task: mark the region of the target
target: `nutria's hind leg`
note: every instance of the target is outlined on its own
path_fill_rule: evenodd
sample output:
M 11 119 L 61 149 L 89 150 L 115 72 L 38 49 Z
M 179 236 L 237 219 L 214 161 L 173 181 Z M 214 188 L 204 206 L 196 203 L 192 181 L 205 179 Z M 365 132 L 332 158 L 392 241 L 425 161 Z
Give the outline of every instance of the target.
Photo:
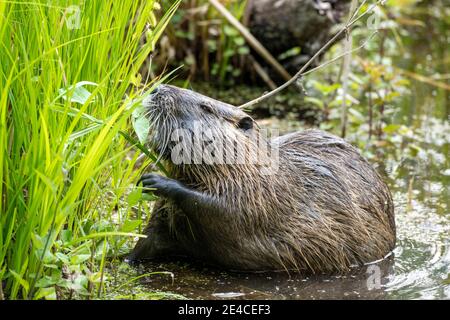
M 155 204 L 155 208 L 150 219 L 149 223 L 143 232 L 148 238 L 140 238 L 136 245 L 130 254 L 127 256 L 126 261 L 133 264 L 143 260 L 163 258 L 174 255 L 182 255 L 182 251 L 175 238 L 170 233 L 167 212 L 164 206 L 164 201 L 160 201 Z

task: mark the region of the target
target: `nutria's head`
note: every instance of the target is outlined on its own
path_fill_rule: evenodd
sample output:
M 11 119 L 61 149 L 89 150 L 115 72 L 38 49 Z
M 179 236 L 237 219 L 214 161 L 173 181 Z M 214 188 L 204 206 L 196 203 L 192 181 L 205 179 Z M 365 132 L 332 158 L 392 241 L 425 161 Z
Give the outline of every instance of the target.
M 149 141 L 153 149 L 160 153 L 161 157 L 175 164 L 212 164 L 222 162 L 227 151 L 234 152 L 243 148 L 247 152 L 261 149 L 254 140 L 259 131 L 255 122 L 248 114 L 236 107 L 189 90 L 183 89 L 169 85 L 159 85 L 144 101 L 151 129 Z

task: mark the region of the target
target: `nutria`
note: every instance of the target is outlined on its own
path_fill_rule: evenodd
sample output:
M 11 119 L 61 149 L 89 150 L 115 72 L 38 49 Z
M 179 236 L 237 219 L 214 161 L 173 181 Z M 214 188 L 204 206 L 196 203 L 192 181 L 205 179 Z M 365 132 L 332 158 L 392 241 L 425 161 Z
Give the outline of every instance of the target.
M 166 164 L 170 178 L 152 173 L 143 175 L 140 181 L 144 188 L 153 190 L 160 198 L 155 204 L 146 232 L 147 238 L 140 239 L 129 257 L 129 262 L 181 254 L 234 270 L 296 270 L 302 272 L 345 272 L 355 265 L 359 265 L 383 258 L 395 247 L 394 207 L 389 189 L 377 173 L 352 145 L 340 138 L 320 130 L 306 130 L 271 139 L 261 138 L 259 145 L 254 138 L 261 130 L 247 113 L 236 107 L 188 90 L 162 84 L 144 101 L 153 130 L 148 141 Z M 189 135 L 178 140 L 184 149 L 198 155 L 198 150 L 205 146 L 214 147 L 208 156 L 215 157 L 223 145 L 217 142 L 224 137 L 226 151 L 236 151 L 242 146 L 247 153 L 268 147 L 262 152 L 263 164 L 256 161 L 242 161 L 238 163 L 198 161 L 173 159 L 177 146 L 173 133 L 181 129 Z M 198 123 L 210 133 L 202 144 L 194 144 L 191 138 Z M 278 150 L 275 157 L 271 151 Z

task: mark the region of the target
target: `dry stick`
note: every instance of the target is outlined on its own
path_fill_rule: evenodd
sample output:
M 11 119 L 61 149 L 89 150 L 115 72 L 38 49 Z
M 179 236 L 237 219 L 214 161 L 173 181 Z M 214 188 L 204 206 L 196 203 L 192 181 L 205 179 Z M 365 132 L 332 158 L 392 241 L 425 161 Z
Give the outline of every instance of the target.
M 293 77 L 285 83 L 279 87 L 263 95 L 238 107 L 240 108 L 248 108 L 279 93 L 281 91 L 293 84 L 294 82 L 305 74 L 304 72 L 315 60 L 321 54 L 332 44 L 346 31 L 353 25 L 362 18 L 370 12 L 379 4 L 385 0 L 378 0 L 375 4 L 360 15 L 353 19 L 361 8 L 365 1 L 358 8 L 353 15 L 351 21 L 349 22 L 327 42 L 323 47 L 319 49 Z
M 351 57 L 350 53 L 344 56 L 342 71 L 343 79 L 343 96 L 342 100 L 341 123 L 341 136 L 345 137 L 346 133 L 347 121 L 347 103 L 346 96 L 347 98 L 349 75 L 350 71 Z M 351 28 L 346 29 L 346 38 L 344 44 L 344 52 L 349 52 L 352 47 L 352 41 Z M 356 8 L 357 0 L 352 0 L 350 7 L 350 12 L 353 13 Z M 347 23 L 351 20 L 352 16 L 353 15 L 349 15 Z
M 263 58 L 279 73 L 281 77 L 287 81 L 293 77 L 285 70 L 285 69 L 270 53 L 248 30 L 248 29 L 241 24 L 223 5 L 216 0 L 209 0 L 209 3 L 214 6 L 227 21 L 238 30 L 245 39 L 250 46 Z

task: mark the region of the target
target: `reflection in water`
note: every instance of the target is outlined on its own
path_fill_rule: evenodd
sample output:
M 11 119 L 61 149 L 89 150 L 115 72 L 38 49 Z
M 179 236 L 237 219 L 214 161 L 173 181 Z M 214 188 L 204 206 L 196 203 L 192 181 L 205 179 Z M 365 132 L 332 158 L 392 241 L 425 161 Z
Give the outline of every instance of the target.
M 385 298 L 388 293 L 383 289 L 392 271 L 393 258 L 388 258 L 383 262 L 365 267 L 350 274 L 330 276 L 304 276 L 296 274 L 289 275 L 283 272 L 275 273 L 230 273 L 181 262 L 167 264 L 147 266 L 146 270 L 171 270 L 174 274 L 174 278 L 166 276 L 150 276 L 142 282 L 150 289 L 181 294 L 187 298 L 200 299 L 317 299 L 356 299 L 361 298 L 376 299 Z

